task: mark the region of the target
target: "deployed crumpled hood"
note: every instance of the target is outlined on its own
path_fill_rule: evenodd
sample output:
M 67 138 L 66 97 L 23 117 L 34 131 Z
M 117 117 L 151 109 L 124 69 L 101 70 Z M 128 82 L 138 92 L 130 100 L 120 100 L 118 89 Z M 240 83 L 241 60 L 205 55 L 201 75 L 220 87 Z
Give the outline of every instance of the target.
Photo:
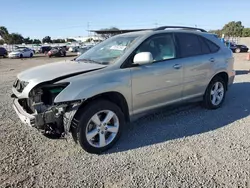
M 37 83 L 39 83 L 47 81 L 51 81 L 58 78 L 68 76 L 68 77 L 73 76 L 80 74 L 82 74 L 89 71 L 106 67 L 108 65 L 104 65 L 92 63 L 88 63 L 72 61 L 68 60 L 69 61 L 65 61 L 54 63 L 48 64 L 32 68 L 20 73 L 17 77 L 22 81 Z

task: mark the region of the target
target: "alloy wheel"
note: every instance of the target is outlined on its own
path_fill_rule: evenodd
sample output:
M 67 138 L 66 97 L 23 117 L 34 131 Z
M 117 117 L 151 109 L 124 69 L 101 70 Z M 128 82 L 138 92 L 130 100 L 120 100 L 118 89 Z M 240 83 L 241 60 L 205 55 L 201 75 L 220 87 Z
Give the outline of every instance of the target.
M 213 86 L 211 90 L 210 97 L 212 104 L 216 106 L 220 104 L 222 101 L 224 97 L 224 87 L 222 83 L 220 82 L 216 82 Z
M 119 120 L 116 114 L 113 112 L 109 110 L 102 110 L 93 115 L 89 121 L 86 127 L 86 135 L 85 135 L 88 142 L 91 146 L 99 148 L 104 147 L 110 144 L 115 138 L 118 133 L 119 127 Z

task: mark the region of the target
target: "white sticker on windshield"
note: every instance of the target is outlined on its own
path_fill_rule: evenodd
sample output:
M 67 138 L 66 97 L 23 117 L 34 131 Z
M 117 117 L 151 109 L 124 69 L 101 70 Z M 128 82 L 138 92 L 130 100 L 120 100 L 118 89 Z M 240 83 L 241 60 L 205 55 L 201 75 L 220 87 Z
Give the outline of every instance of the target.
M 116 45 L 111 47 L 110 48 L 110 49 L 123 51 L 126 47 L 127 46 L 122 46 Z

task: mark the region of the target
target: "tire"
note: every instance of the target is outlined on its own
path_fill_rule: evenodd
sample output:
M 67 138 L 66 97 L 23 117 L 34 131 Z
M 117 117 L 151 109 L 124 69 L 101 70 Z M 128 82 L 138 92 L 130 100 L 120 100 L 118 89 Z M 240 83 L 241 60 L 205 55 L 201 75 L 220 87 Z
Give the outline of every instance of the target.
M 33 57 L 33 53 L 31 53 L 30 56 L 31 59 Z
M 63 56 L 66 57 L 66 53 L 64 52 Z
M 237 53 L 240 53 L 242 51 L 240 50 L 242 49 L 239 48 L 235 49 L 236 54 Z
M 23 56 L 24 55 L 20 54 L 20 58 L 23 58 Z
M 97 100 L 90 103 L 86 106 L 78 111 L 74 119 L 74 122 L 78 122 L 76 126 L 72 129 L 73 138 L 76 134 L 76 139 L 80 144 L 83 149 L 88 152 L 91 153 L 99 154 L 109 149 L 116 143 L 120 136 L 125 123 L 124 115 L 119 107 L 115 104 L 111 102 L 104 100 Z M 105 120 L 106 114 L 114 112 L 113 119 L 110 120 L 109 123 L 113 120 L 114 126 L 110 125 L 109 127 L 115 128 L 117 132 L 112 133 L 105 129 L 105 123 L 103 126 L 99 126 L 91 120 L 93 117 L 97 117 L 100 121 L 99 123 L 103 121 L 103 117 Z M 87 135 L 88 131 L 94 131 L 95 136 L 91 137 L 93 139 L 87 139 Z M 101 135 L 103 139 L 104 137 L 105 142 L 104 146 L 101 146 Z M 98 113 L 100 116 L 96 116 Z M 105 143 L 106 141 L 111 143 Z M 118 121 L 118 126 L 116 125 Z
M 225 99 L 226 91 L 226 85 L 224 80 L 220 77 L 215 77 L 209 84 L 204 95 L 203 100 L 203 106 L 208 109 L 216 109 L 220 108 L 223 103 Z M 218 88 L 217 92 L 213 95 L 212 93 L 215 93 L 213 92 L 216 88 L 216 84 L 218 83 Z M 220 90 L 223 90 L 223 92 L 218 91 Z M 215 96 L 216 100 L 213 100 Z M 223 88 L 224 89 L 219 89 L 219 88 Z M 219 98 L 216 97 L 218 96 Z

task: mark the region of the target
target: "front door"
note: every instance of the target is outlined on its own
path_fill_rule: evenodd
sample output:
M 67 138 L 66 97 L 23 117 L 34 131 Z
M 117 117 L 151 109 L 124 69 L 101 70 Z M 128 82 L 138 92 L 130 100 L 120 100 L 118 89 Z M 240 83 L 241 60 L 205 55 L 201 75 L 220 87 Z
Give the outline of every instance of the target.
M 163 34 L 159 35 L 156 35 L 148 39 L 139 46 L 135 53 L 144 52 L 151 52 L 154 60 L 153 64 L 142 65 L 135 67 L 131 67 L 132 87 L 133 109 L 134 114 L 140 113 L 150 109 L 156 108 L 168 104 L 179 101 L 181 100 L 181 96 L 183 85 L 182 86 L 183 73 L 182 64 L 180 60 L 175 58 L 176 56 L 176 50 L 175 45 L 172 34 Z

